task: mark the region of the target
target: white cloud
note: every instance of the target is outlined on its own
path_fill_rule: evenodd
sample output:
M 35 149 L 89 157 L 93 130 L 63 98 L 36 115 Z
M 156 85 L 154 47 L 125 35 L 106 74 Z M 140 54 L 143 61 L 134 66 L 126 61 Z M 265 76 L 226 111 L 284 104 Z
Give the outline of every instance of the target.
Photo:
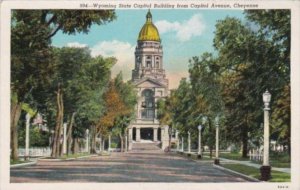
M 190 40 L 192 36 L 200 36 L 203 32 L 205 28 L 205 24 L 200 14 L 194 14 L 189 20 L 185 20 L 181 22 L 175 21 L 177 22 L 170 22 L 166 20 L 162 20 L 155 22 L 155 24 L 161 34 L 171 32 L 176 32 L 176 37 L 182 42 Z
M 81 48 L 89 46 L 86 44 L 82 44 L 78 42 L 70 42 L 69 44 L 68 42 L 66 46 L 69 47 L 76 47 Z
M 91 47 L 91 52 L 92 56 L 103 55 L 101 56 L 108 57 L 116 57 L 118 61 L 116 65 L 113 67 L 112 72 L 113 76 L 114 76 L 121 71 L 122 71 L 124 79 L 127 80 L 131 78 L 131 71 L 134 67 L 134 54 L 135 46 L 127 42 L 117 41 L 119 40 L 114 40 L 112 41 L 102 41 L 95 45 L 95 46 Z

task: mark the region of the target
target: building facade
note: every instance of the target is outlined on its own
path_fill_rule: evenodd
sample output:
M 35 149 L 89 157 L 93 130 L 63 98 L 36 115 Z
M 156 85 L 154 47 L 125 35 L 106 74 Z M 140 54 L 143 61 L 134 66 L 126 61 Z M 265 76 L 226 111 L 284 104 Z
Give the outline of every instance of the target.
M 159 122 L 157 119 L 157 110 L 156 103 L 158 99 L 167 97 L 169 92 L 168 87 L 168 80 L 166 77 L 165 71 L 163 67 L 163 50 L 158 30 L 152 21 L 152 16 L 149 10 L 146 16 L 146 22 L 140 30 L 135 51 L 135 66 L 132 72 L 132 81 L 137 91 L 138 97 L 138 102 L 136 106 L 136 118 L 128 128 L 128 149 L 131 150 L 133 144 L 146 142 L 161 143 L 162 149 L 165 149 L 169 144 L 168 126 L 160 126 Z

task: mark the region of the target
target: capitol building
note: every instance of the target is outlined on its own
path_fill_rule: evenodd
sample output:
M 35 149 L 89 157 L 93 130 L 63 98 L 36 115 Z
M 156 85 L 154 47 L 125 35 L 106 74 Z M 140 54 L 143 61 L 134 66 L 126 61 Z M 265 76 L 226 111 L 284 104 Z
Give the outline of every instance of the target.
M 143 143 L 154 143 L 161 146 L 164 150 L 169 144 L 169 136 L 168 132 L 169 128 L 168 126 L 161 126 L 157 118 L 157 112 L 156 103 L 159 99 L 167 97 L 169 92 L 168 85 L 168 80 L 166 77 L 165 71 L 163 67 L 163 48 L 161 44 L 161 39 L 158 30 L 152 21 L 152 15 L 149 9 L 146 17 L 146 21 L 139 33 L 135 50 L 135 66 L 132 72 L 132 81 L 136 89 L 138 97 L 138 101 L 136 107 L 136 119 L 127 127 L 128 135 L 128 149 L 131 150 L 134 144 Z

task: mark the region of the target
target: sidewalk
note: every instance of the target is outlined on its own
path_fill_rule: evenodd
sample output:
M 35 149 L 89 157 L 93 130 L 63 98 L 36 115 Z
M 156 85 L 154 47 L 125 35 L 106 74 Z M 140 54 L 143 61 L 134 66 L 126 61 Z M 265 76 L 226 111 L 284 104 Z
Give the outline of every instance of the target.
M 223 158 L 220 158 L 219 157 L 220 161 L 228 163 L 234 163 L 241 164 L 257 168 L 259 168 L 262 166 L 259 164 L 253 163 L 250 161 L 246 161 L 232 160 Z M 272 167 L 272 170 L 277 171 L 283 172 L 285 173 L 289 173 L 289 174 L 291 173 L 291 169 L 289 168 L 279 168 L 270 166 Z

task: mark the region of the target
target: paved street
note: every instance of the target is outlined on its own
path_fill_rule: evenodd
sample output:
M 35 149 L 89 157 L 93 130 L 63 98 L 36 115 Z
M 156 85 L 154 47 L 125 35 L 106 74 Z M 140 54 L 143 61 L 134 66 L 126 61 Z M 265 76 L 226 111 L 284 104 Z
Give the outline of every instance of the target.
M 126 153 L 114 153 L 110 156 L 100 156 L 81 159 L 68 161 L 39 161 L 37 165 L 19 168 L 11 168 L 11 183 L 42 182 L 244 182 L 247 180 L 226 173 L 212 166 L 211 161 L 206 161 L 196 162 L 179 156 L 172 153 L 172 155 L 159 151 L 150 151 L 142 151 Z

